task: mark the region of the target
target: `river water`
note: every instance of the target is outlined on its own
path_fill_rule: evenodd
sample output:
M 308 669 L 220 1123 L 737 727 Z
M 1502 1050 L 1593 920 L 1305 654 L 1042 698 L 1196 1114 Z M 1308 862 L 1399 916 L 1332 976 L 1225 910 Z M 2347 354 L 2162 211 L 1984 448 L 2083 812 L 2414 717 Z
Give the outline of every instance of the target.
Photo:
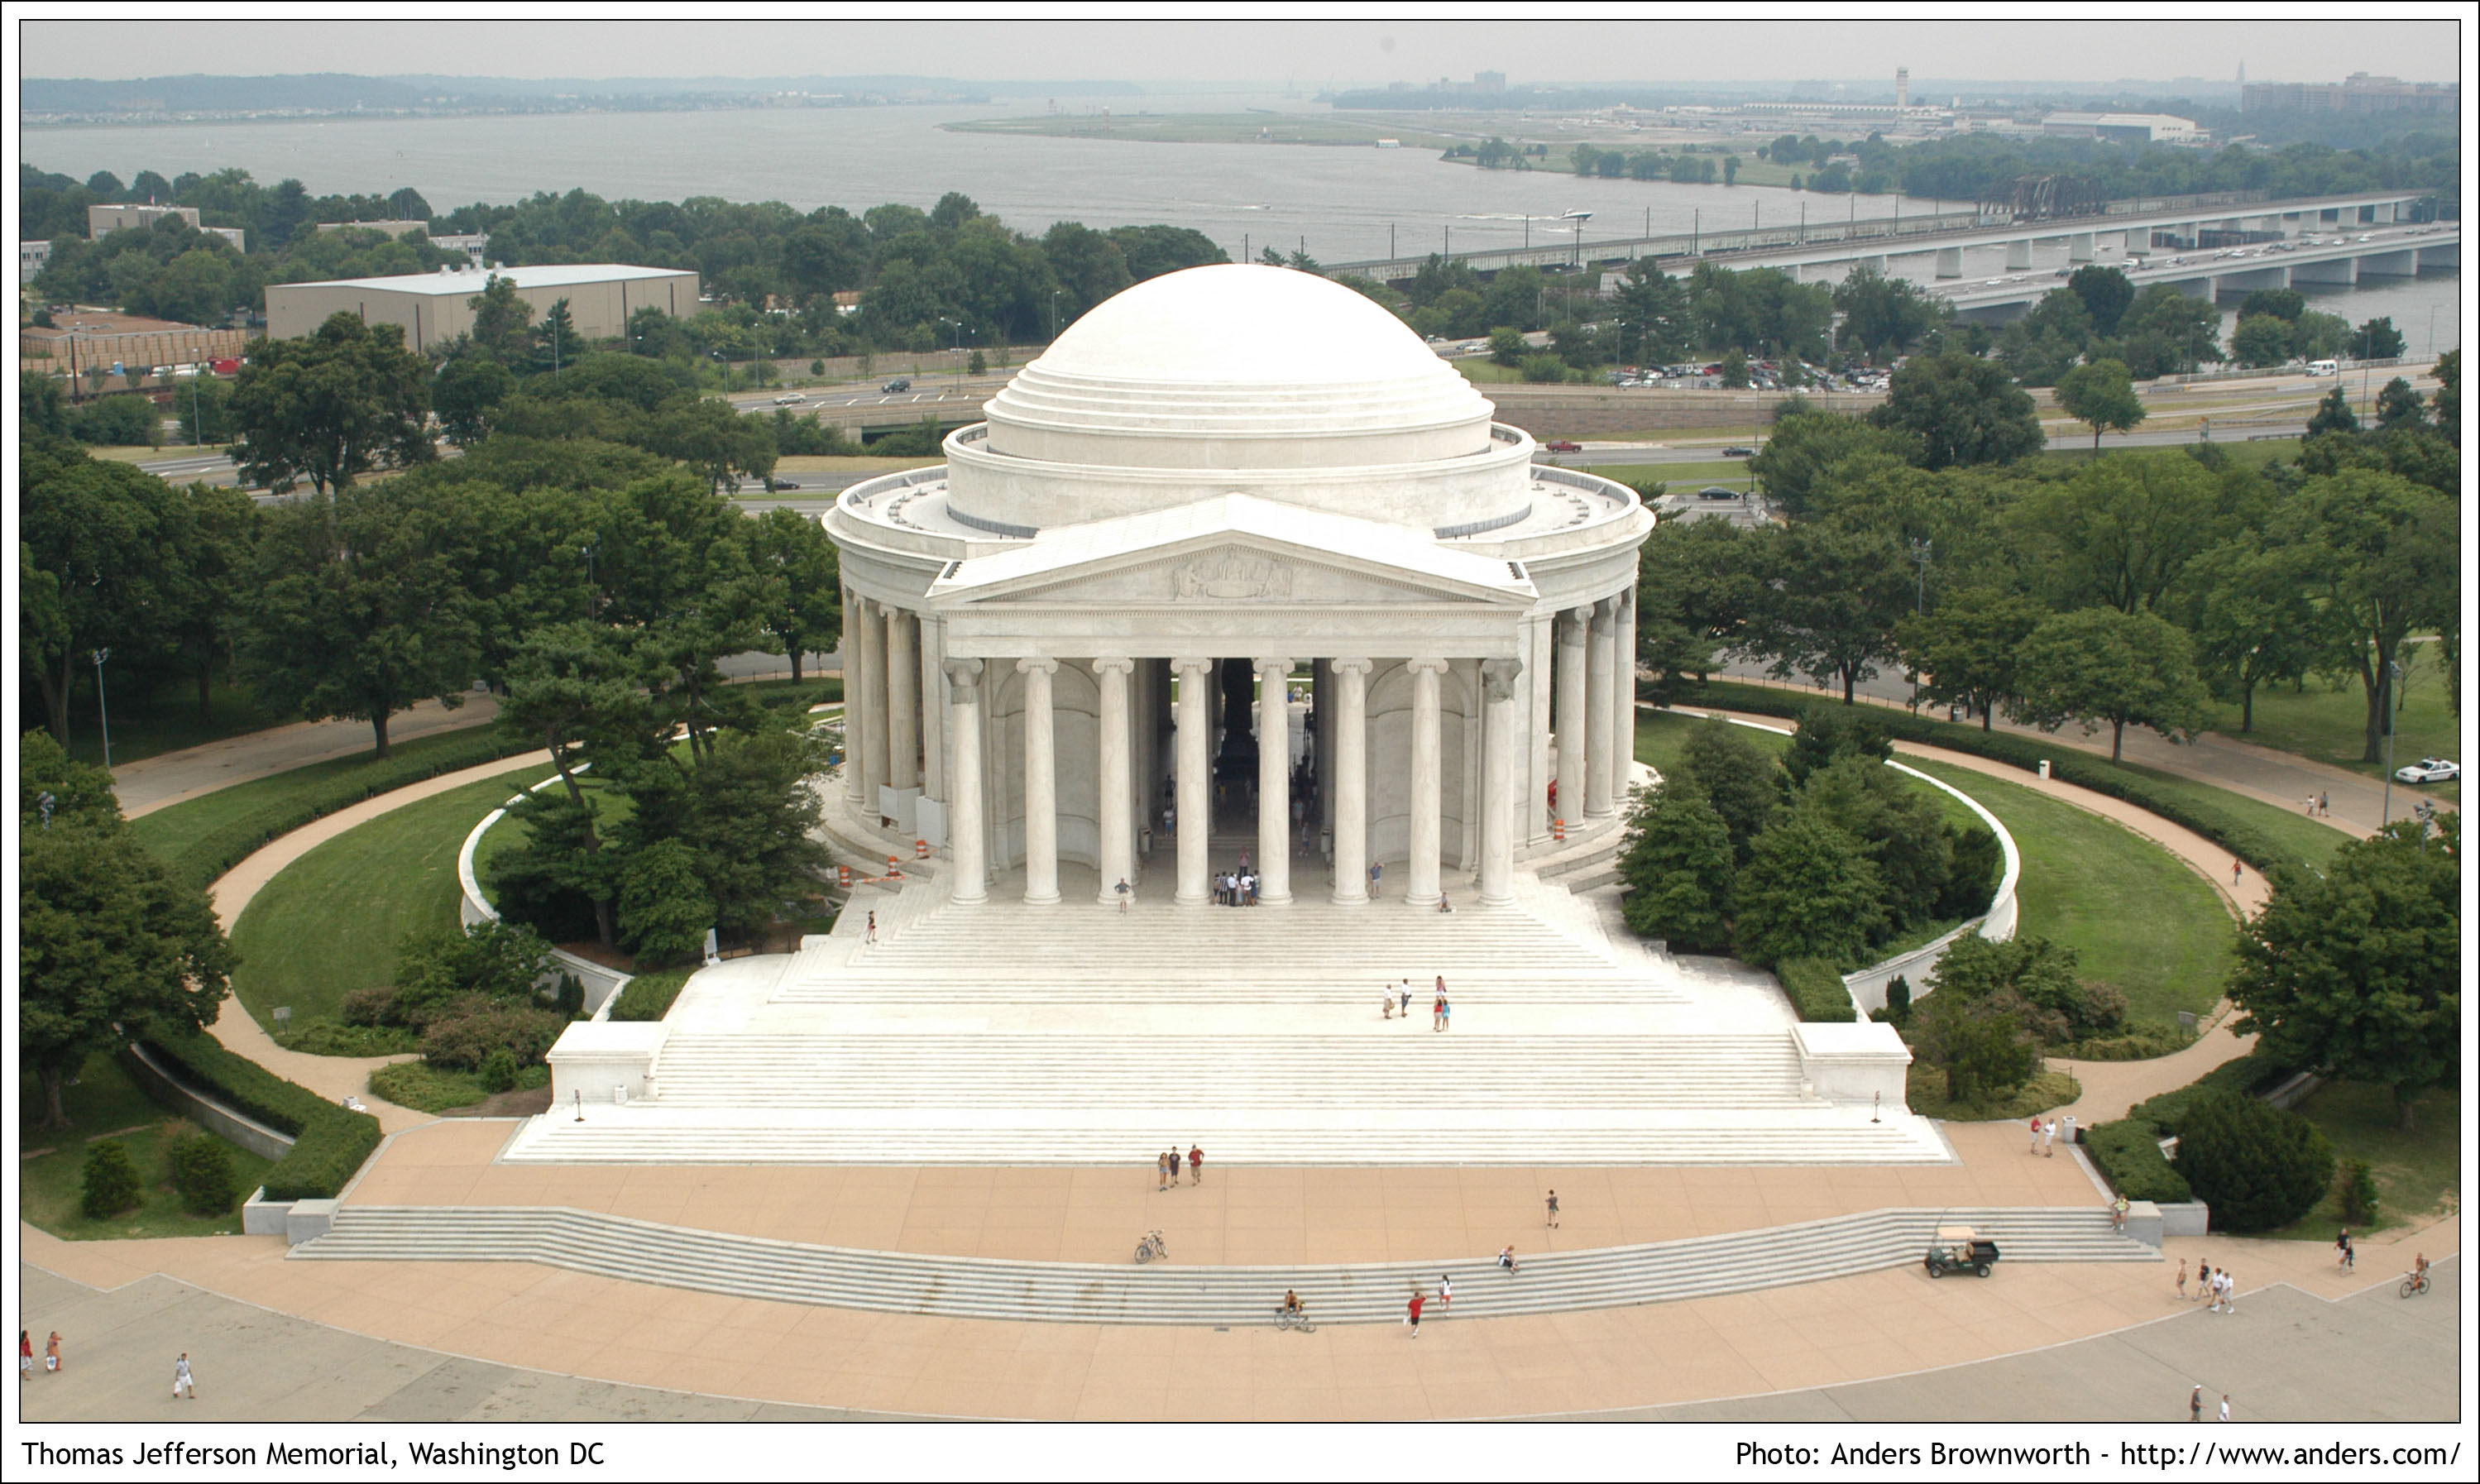
M 29 163 L 79 178 L 108 169 L 124 180 L 148 168 L 169 176 L 240 165 L 263 183 L 297 176 L 313 195 L 418 189 L 436 211 L 580 188 L 607 198 L 779 200 L 804 210 L 836 203 L 856 212 L 888 201 L 929 207 L 946 191 L 961 191 L 1015 229 L 1036 234 L 1062 219 L 1096 226 L 1161 222 L 1201 229 L 1237 258 L 1270 245 L 1331 263 L 1443 249 L 1478 251 L 1563 240 L 1563 212 L 1592 211 L 1586 240 L 1792 222 L 1802 208 L 1826 221 L 1848 202 L 1770 188 L 1587 179 L 1546 171 L 1486 171 L 1440 161 L 1431 149 L 1134 142 L 952 132 L 943 122 L 1040 113 L 1036 100 L 1011 99 L 991 104 L 376 119 L 340 118 L 153 125 L 24 128 L 19 141 Z M 2459 345 L 2459 277 L 2448 273 L 2317 294 L 2318 307 L 2358 321 L 2390 314 L 2416 355 Z M 1055 100 L 1064 112 L 1237 113 L 1249 108 L 1316 111 L 1268 95 Z M 1862 197 L 1860 211 L 1893 214 L 1894 200 Z M 1932 211 L 1940 203 L 1904 198 L 1901 215 Z M 1967 274 L 1995 274 L 2001 268 L 1972 260 Z M 1536 122 L 1561 152 L 1553 122 Z

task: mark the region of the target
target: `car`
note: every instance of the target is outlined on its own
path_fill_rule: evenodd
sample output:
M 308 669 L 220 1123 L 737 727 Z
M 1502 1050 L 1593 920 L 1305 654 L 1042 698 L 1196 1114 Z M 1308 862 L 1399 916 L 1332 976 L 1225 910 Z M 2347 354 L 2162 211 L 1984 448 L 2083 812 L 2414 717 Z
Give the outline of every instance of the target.
M 897 378 L 882 385 L 882 392 L 889 394 L 910 391 L 912 384 L 909 378 Z
M 1742 498 L 1744 492 L 1717 485 L 1710 485 L 1698 489 L 1695 493 L 1699 500 L 1727 500 L 1736 501 Z
M 1552 453 L 1581 453 L 1581 444 L 1571 440 L 1559 439 L 1546 441 L 1542 446 L 1545 451 Z
M 2399 768 L 2394 774 L 2397 781 L 2408 783 L 2426 783 L 2459 780 L 2459 765 L 2453 761 L 2438 758 L 2424 758 L 2418 762 Z
M 792 481 L 780 479 L 769 476 L 763 480 L 763 487 L 769 492 L 782 492 L 797 490 L 800 486 Z
M 802 394 L 795 392 L 787 392 L 774 399 L 774 404 L 780 406 L 803 405 L 806 400 Z
M 1734 446 L 1723 449 L 1724 457 L 1753 457 L 1756 452 L 1753 448 L 1745 446 Z

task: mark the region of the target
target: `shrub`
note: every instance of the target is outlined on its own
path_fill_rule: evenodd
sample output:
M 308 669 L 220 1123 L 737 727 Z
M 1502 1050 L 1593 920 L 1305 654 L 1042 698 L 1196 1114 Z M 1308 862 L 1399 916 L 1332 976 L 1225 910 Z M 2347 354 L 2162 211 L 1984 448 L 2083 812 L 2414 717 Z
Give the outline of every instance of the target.
M 623 1022 L 651 1022 L 662 1020 L 693 971 L 676 970 L 636 976 L 626 982 L 608 1015 L 608 1020 Z
M 696 954 L 715 921 L 715 908 L 700 872 L 696 854 L 681 840 L 659 839 L 633 853 L 624 869 L 619 895 L 619 924 L 623 940 L 641 960 L 657 963 L 676 962 Z
M 494 1052 L 507 1052 L 520 1066 L 539 1062 L 567 1025 L 566 1019 L 552 1010 L 502 1005 L 440 1020 L 426 1028 L 422 1041 L 425 1059 L 434 1065 L 467 1071 L 478 1070 Z
M 2371 1167 L 2367 1161 L 2353 1159 L 2345 1164 L 2341 1192 L 2341 1205 L 2345 1220 L 2351 1224 L 2364 1226 L 2374 1224 L 2378 1217 L 2380 1201 Z
M 242 1194 L 227 1146 L 220 1139 L 200 1132 L 172 1141 L 168 1153 L 171 1180 L 185 1210 L 194 1214 L 213 1215 L 228 1212 Z
M 2059 1054 L 2078 1059 L 2103 1061 L 2123 1061 L 2151 1059 L 2172 1054 L 2193 1044 L 2194 1037 L 2182 1030 L 2174 1024 L 2147 1024 L 2120 1035 L 2092 1038 L 2074 1042 L 2059 1050 Z
M 482 1059 L 479 1072 L 484 1088 L 491 1093 L 502 1093 L 511 1090 L 516 1082 L 519 1066 L 515 1054 L 506 1046 L 492 1049 Z
M 585 991 L 583 985 L 575 974 L 564 973 L 560 976 L 555 997 L 555 1008 L 562 1017 L 573 1020 L 582 1016 Z
M 549 944 L 530 926 L 503 922 L 481 922 L 470 927 L 410 932 L 399 946 L 396 990 L 390 1010 L 403 1023 L 424 1027 L 455 1013 L 450 1008 L 470 998 L 495 1003 L 530 1004 L 537 1000 L 537 986 L 556 965 Z
M 105 1139 L 90 1144 L 83 1168 L 81 1210 L 90 1219 L 104 1220 L 139 1205 L 142 1192 L 140 1174 L 124 1141 L 117 1139 Z
M 400 1026 L 350 1026 L 323 1017 L 313 1017 L 295 1024 L 274 1039 L 287 1050 L 317 1055 L 368 1056 L 396 1054 L 419 1050 L 419 1033 Z
M 395 1012 L 395 991 L 393 986 L 381 985 L 349 991 L 341 1002 L 339 1017 L 346 1026 L 374 1027 L 401 1023 Z
M 1899 1028 L 1908 1018 L 1912 1002 L 1912 992 L 1906 976 L 1898 974 L 1888 984 L 1886 994 L 1886 1018 Z
M 1858 1019 L 1856 1007 L 1844 981 L 1831 963 L 1817 958 L 1795 958 L 1777 963 L 1774 973 L 1802 1022 L 1850 1022 Z
M 2218 1091 L 2192 1104 L 2179 1131 L 2180 1144 L 2174 1167 L 2199 1198 L 2209 1204 L 2214 1229 L 2237 1232 L 2265 1231 L 2287 1224 L 2311 1211 L 2334 1185 L 2335 1155 L 2329 1140 L 2311 1121 L 2252 1097 Z
M 2167 1204 L 2183 1203 L 2193 1198 L 2187 1183 L 2163 1157 L 2156 1132 L 2138 1120 L 2123 1119 L 2091 1127 L 2082 1133 L 2083 1144 L 2111 1186 L 2131 1200 L 2147 1200 Z
M 2003 991 L 1976 1000 L 1934 994 L 1916 1007 L 1904 1034 L 1921 1059 L 1946 1072 L 1949 1102 L 1974 1104 L 1998 1100 L 2031 1080 L 2043 1068 L 2038 1042 L 2025 1026 L 2028 1007 L 2013 991 Z

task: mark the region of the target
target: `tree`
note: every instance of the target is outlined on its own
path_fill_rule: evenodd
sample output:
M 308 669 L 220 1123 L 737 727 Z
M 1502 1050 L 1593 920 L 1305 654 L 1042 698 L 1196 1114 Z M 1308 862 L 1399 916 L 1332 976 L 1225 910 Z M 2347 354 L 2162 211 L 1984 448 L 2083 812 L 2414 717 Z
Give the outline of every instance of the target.
M 1863 845 L 1877 868 L 1882 889 L 1879 911 L 1885 930 L 1891 931 L 1926 919 L 1944 897 L 1953 856 L 1953 841 L 1935 799 L 1865 752 L 1847 752 L 1810 773 L 1799 791 L 1800 807 L 1816 807 Z M 1847 708 L 1820 707 L 1812 711 L 1850 715 Z
M 74 447 L 30 440 L 20 450 L 20 571 L 27 583 L 20 604 L 21 663 L 33 670 L 56 741 L 67 742 L 71 692 L 97 648 L 112 648 L 127 661 L 159 656 L 176 643 L 191 554 L 190 526 L 182 501 L 160 480 L 121 463 L 92 459 Z
M 537 350 L 533 364 L 549 368 L 556 376 L 566 363 L 575 359 L 580 347 L 576 327 L 567 298 L 556 299 L 540 325 L 533 332 Z
M 1892 758 L 1892 746 L 1881 719 L 1854 709 L 1812 702 L 1800 708 L 1791 744 L 1781 756 L 1783 771 L 1793 789 L 1804 788 L 1814 775 L 1846 759 L 1857 759 L 1873 767 Z
M 2364 322 L 2352 336 L 2352 341 L 2364 359 L 2393 359 L 2403 356 L 2406 347 L 2405 339 L 2392 324 L 2390 317 L 2376 317 Z
M 2061 407 L 2093 430 L 2095 455 L 2099 453 L 2103 431 L 2125 431 L 2143 423 L 2148 412 L 2132 388 L 2128 368 L 2118 360 L 2105 359 L 2080 366 L 2066 373 L 2056 383 L 2056 396 Z
M 2238 525 L 2227 486 L 2199 462 L 2179 453 L 2131 453 L 2086 464 L 2067 480 L 2038 485 L 2020 498 L 2006 519 L 2038 588 L 2059 612 L 2099 603 L 2129 612 L 2159 606 L 2189 561 Z
M 81 1212 L 90 1219 L 104 1220 L 138 1206 L 142 1199 L 142 1180 L 123 1139 L 110 1138 L 90 1143 L 81 1172 Z
M 2221 359 L 2219 341 L 2221 311 L 2208 300 L 2189 296 L 2173 284 L 2154 283 L 2137 295 L 2117 325 L 2119 345 L 2115 356 L 2128 364 L 2137 378 L 2149 378 L 2173 368 L 2193 368 L 2203 361 Z
M 2209 1206 L 2214 1230 L 2238 1232 L 2270 1231 L 2306 1216 L 2332 1187 L 2336 1155 L 2326 1135 L 2305 1117 L 2243 1094 L 2219 1089 L 2192 1103 L 2178 1125 L 2179 1148 L 2172 1165 L 2198 1198 Z
M 2254 289 L 2243 298 L 2236 314 L 2242 320 L 2254 316 L 2269 316 L 2287 323 L 2296 323 L 2307 309 L 2306 298 L 2294 289 Z
M 1910 432 L 1922 439 L 1924 467 L 1931 468 L 2012 461 L 2039 451 L 2045 444 L 2030 396 L 2011 382 L 2002 365 L 1958 351 L 1916 357 L 1893 375 L 1888 400 L 1869 415 L 1875 426 Z
M 1493 364 L 1511 368 L 1517 366 L 1529 351 L 1529 347 L 1521 331 L 1513 327 L 1502 326 L 1492 330 L 1489 336 L 1490 358 Z
M 456 708 L 477 677 L 481 646 L 478 607 L 469 590 L 472 534 L 452 491 L 426 492 L 397 481 L 278 506 L 271 511 L 256 565 L 257 598 L 245 631 L 243 654 L 261 700 L 311 719 L 350 718 L 372 723 L 376 757 L 388 756 L 388 717 L 426 696 Z
M 515 392 L 517 382 L 513 374 L 498 360 L 483 354 L 453 355 L 440 370 L 433 382 L 432 400 L 447 438 L 459 449 L 470 449 L 492 432 L 498 408 Z
M 1881 875 L 1863 844 L 1815 807 L 1801 806 L 1786 812 L 1753 839 L 1750 859 L 1735 880 L 1736 934 L 1741 957 L 1763 968 L 1794 958 L 1815 957 L 1845 969 L 1858 966 L 1883 919 Z
M 1772 820 L 1782 803 L 1781 771 L 1776 762 L 1749 739 L 1744 730 L 1719 717 L 1711 717 L 1692 730 L 1682 749 L 1680 770 L 1722 820 L 1737 861 L 1744 866 L 1750 857 L 1750 843 Z
M 530 370 L 534 359 L 530 326 L 533 305 L 519 295 L 513 279 L 495 273 L 488 278 L 483 293 L 466 300 L 474 318 L 469 342 L 476 351 L 512 371 Z
M 1678 279 L 1663 273 L 1650 257 L 1631 261 L 1612 296 L 1619 327 L 1618 355 L 1645 364 L 1664 364 L 1683 356 L 1693 337 L 1693 324 L 1685 288 Z
M 43 1087 L 45 1128 L 67 1127 L 63 1086 L 89 1057 L 150 1023 L 180 1032 L 213 1024 L 227 992 L 233 954 L 201 890 L 178 886 L 167 869 L 126 831 L 102 771 L 74 764 L 48 735 L 30 731 L 20 742 L 19 950 L 19 1052 L 22 1072 Z
M 2112 763 L 2121 762 L 2125 728 L 2131 721 L 2175 739 L 2199 731 L 2206 721 L 2208 697 L 2194 671 L 2191 644 L 2185 633 L 2152 612 L 2125 613 L 2113 609 L 2089 608 L 2049 618 L 2025 641 L 2018 715 L 2043 730 L 2053 732 L 2071 719 L 2090 728 L 2105 721 L 2112 727 Z
M 2426 422 L 2426 406 L 2424 401 L 2404 378 L 2396 377 L 2389 379 L 2376 398 L 2375 410 L 2379 430 L 2424 427 Z
M 2459 349 L 2444 353 L 2431 370 L 2441 383 L 2432 400 L 2438 429 L 2458 450 L 2460 445 L 2459 392 Z
M 1694 952 L 1726 952 L 1730 946 L 1729 912 L 1735 860 L 1728 828 L 1690 777 L 1666 781 L 1641 795 L 1632 818 L 1619 873 L 1627 889 L 1622 913 L 1632 932 L 1665 940 L 1677 950 Z
M 436 456 L 425 426 L 428 405 L 428 371 L 421 357 L 404 349 L 400 325 L 367 325 L 354 315 L 340 311 L 305 339 L 259 341 L 231 389 L 230 407 L 237 433 L 230 456 L 247 478 L 280 495 L 305 477 L 322 497 L 377 467 L 409 467 Z
M 2399 819 L 2373 837 L 2342 845 L 2323 875 L 2284 873 L 2263 910 L 2243 924 L 2229 994 L 2244 1014 L 2235 1030 L 2257 1033 L 2286 1064 L 2332 1069 L 2337 1076 L 2390 1087 L 2401 1128 L 2412 1128 L 2415 1096 L 2425 1088 L 2448 1083 L 2458 1075 L 2460 1045 L 2460 815 L 2444 810 L 2434 824 Z
M 1845 317 L 1836 344 L 1860 349 L 1872 361 L 1882 361 L 1913 347 L 1950 313 L 1948 307 L 1908 280 L 1892 278 L 1864 264 L 1853 270 L 1832 293 L 1833 306 Z
M 2451 630 L 2459 621 L 2459 569 L 2456 548 L 2457 517 L 2454 504 L 2393 474 L 2347 467 L 2333 475 L 2314 478 L 2276 514 L 2277 534 L 2311 549 L 2308 571 L 2337 638 L 2328 663 L 2361 677 L 2367 705 L 2363 762 L 2380 763 L 2392 697 L 2392 669 L 2408 638 L 2434 625 Z
M 2242 708 L 2242 736 L 2253 731 L 2253 694 L 2260 683 L 2301 678 L 2337 645 L 2328 615 L 2316 598 L 2313 552 L 2304 547 L 2274 540 L 2249 530 L 2206 553 L 2191 566 L 2182 584 L 2190 591 L 2188 627 L 2194 638 L 2200 667 L 2222 692 L 2235 692 Z
M 2291 357 L 2294 326 L 2291 322 L 2270 314 L 2241 314 L 2232 334 L 2231 351 L 2233 357 L 2242 366 L 2256 368 L 2281 366 Z
M 1918 462 L 1923 448 L 1918 438 L 1905 432 L 1880 428 L 1861 418 L 1813 408 L 1803 401 L 1777 416 L 1767 439 L 1749 465 L 1770 498 L 1795 516 L 1808 511 L 1835 465 L 1855 456 L 1873 455 Z
M 1715 665 L 1717 649 L 1739 640 L 1767 596 L 1756 565 L 1757 542 L 1738 525 L 1721 521 L 1658 524 L 1640 550 L 1639 622 L 1640 662 L 1669 679 L 1691 672 L 1702 681 Z
M 1895 659 L 1894 628 L 1916 605 L 1916 585 L 1910 557 L 1893 536 L 1879 532 L 1807 524 L 1765 533 L 1770 598 L 1752 624 L 1746 651 L 1774 656 L 1776 674 L 1798 672 L 1820 681 L 1840 681 L 1845 704 L 1852 704 L 1857 684 L 1875 676 L 1877 663 Z
M 2012 1092 L 2037 1074 L 2042 1063 L 2037 1040 L 2027 1030 L 2019 1012 L 2019 1002 L 2004 995 L 1976 1000 L 1934 994 L 1914 1002 L 1904 1036 L 1922 1061 L 1945 1072 L 1949 1102 L 1968 1105 Z
M 1908 665 L 1920 676 L 1923 697 L 1934 703 L 1958 704 L 1981 714 L 1984 730 L 1991 730 L 1997 705 L 2017 693 L 2024 643 L 2043 619 L 2044 611 L 2028 597 L 2001 587 L 1983 585 L 1955 591 L 1928 612 L 1898 621 L 1896 644 Z
M 814 519 L 789 509 L 775 508 L 745 522 L 750 565 L 760 581 L 759 622 L 789 657 L 792 679 L 799 682 L 804 653 L 828 649 L 841 632 L 838 549 Z
M 592 623 L 548 625 L 526 636 L 508 671 L 508 692 L 500 714 L 506 724 L 544 741 L 575 816 L 546 824 L 529 820 L 529 854 L 541 859 L 539 869 L 593 903 L 599 941 L 613 944 L 612 886 L 591 806 L 578 776 L 581 750 L 600 743 L 625 756 L 631 740 L 651 731 L 642 668 L 623 638 Z
M 1931 974 L 1930 989 L 1939 996 L 1972 1002 L 2002 995 L 2012 995 L 2028 1012 L 2028 1027 L 2046 1041 L 2061 1043 L 2120 1028 L 2124 1021 L 2125 998 L 2112 988 L 2081 982 L 2078 976 L 2079 958 L 2075 949 L 2033 934 L 2002 941 L 1968 934 L 1952 943 Z
M 2117 334 L 2121 320 L 2137 294 L 2132 282 L 2122 270 L 2096 264 L 2087 264 L 2075 270 L 2067 281 L 2067 290 L 2080 299 L 2088 315 L 2092 332 L 2103 337 Z

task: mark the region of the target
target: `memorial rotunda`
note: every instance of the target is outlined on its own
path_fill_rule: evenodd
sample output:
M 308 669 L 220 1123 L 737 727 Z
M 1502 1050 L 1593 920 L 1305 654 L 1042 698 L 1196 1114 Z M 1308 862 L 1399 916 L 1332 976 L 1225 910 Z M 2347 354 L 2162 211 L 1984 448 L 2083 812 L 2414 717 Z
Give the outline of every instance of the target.
M 853 812 L 952 860 L 952 899 L 981 901 L 1001 878 L 1032 904 L 1060 900 L 1063 861 L 1105 903 L 1123 879 L 1205 903 L 1210 873 L 1248 851 L 1269 905 L 1313 890 L 1346 905 L 1368 901 L 1374 866 L 1388 897 L 1420 908 L 1468 879 L 1485 906 L 1508 903 L 1514 860 L 1530 847 L 1616 823 L 1632 750 L 1636 551 L 1653 522 L 1632 489 L 1592 475 L 1535 464 L 1537 446 L 1396 318 L 1351 289 L 1287 268 L 1214 265 L 1145 281 L 1083 316 L 945 444 L 945 464 L 869 481 L 845 492 L 824 523 L 842 552 L 849 766 L 843 779 Z

